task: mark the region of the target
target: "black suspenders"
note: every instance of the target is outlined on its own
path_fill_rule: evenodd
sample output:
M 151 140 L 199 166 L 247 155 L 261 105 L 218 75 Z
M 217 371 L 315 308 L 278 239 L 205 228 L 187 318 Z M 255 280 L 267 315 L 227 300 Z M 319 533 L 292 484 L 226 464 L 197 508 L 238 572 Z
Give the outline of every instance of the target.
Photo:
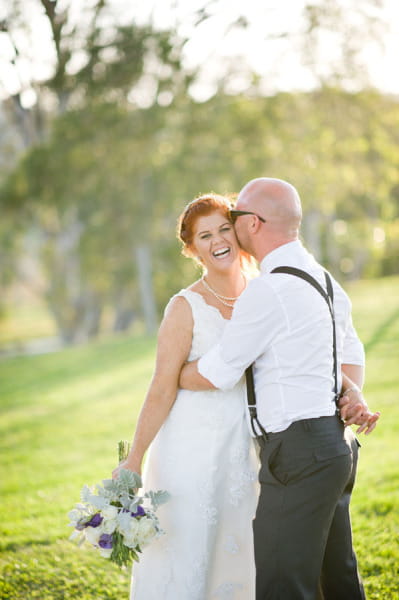
M 333 362 L 334 384 L 334 401 L 337 406 L 338 413 L 338 402 L 340 395 L 338 391 L 338 372 L 336 342 L 336 328 L 333 303 L 333 290 L 331 278 L 327 271 L 324 272 L 326 283 L 327 293 L 322 287 L 315 278 L 314 278 L 305 271 L 293 267 L 281 266 L 272 270 L 271 273 L 283 273 L 293 275 L 303 279 L 313 286 L 322 296 L 326 302 L 328 306 L 332 320 L 333 332 Z M 266 431 L 260 423 L 257 415 L 256 398 L 254 388 L 254 383 L 252 365 L 245 370 L 247 389 L 247 398 L 251 427 L 256 438 L 260 436 L 267 440 L 268 436 Z M 255 427 L 255 422 L 258 429 L 258 432 Z
M 252 364 L 245 371 L 246 382 L 247 392 L 247 399 L 248 407 L 250 418 L 250 422 L 253 433 L 255 437 L 261 436 L 267 439 L 267 433 L 261 424 L 258 419 L 257 413 L 256 398 L 254 388 L 254 382 Z M 255 428 L 255 422 L 257 426 L 258 432 Z

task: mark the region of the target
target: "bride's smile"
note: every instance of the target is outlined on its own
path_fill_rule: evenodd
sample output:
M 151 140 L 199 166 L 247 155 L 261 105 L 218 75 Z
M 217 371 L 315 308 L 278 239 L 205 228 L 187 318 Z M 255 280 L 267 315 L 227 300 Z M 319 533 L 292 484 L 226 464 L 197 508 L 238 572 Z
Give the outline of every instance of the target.
M 213 212 L 212 214 L 199 217 L 195 226 L 193 239 L 191 247 L 194 255 L 198 256 L 206 269 L 214 267 L 218 269 L 222 268 L 231 268 L 239 255 L 239 248 L 233 225 L 226 218 L 226 216 L 219 212 Z

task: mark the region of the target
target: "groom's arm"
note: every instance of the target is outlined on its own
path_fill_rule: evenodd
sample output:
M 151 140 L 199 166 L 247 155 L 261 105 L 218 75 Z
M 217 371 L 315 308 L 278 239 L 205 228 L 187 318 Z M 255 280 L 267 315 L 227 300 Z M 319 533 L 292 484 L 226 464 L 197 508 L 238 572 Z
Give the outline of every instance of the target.
M 220 341 L 207 352 L 197 361 L 187 364 L 183 367 L 179 381 L 179 387 L 196 391 L 200 390 L 217 389 L 227 390 L 232 388 L 241 378 L 246 368 L 256 360 L 264 351 L 285 321 L 283 311 L 274 291 L 269 284 L 257 278 L 252 281 L 236 303 L 231 320 L 227 323 Z
M 214 385 L 207 379 L 199 373 L 198 368 L 198 360 L 186 363 L 181 370 L 179 381 L 179 387 L 185 389 L 193 390 L 194 391 L 199 391 L 212 389 L 216 389 Z

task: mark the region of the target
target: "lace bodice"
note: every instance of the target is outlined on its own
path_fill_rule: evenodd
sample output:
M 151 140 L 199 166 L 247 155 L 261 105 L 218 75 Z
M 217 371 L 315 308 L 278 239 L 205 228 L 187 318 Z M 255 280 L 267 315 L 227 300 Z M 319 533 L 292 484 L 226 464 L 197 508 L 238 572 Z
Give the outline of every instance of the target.
M 218 341 L 225 325 L 226 321 L 220 312 L 217 308 L 206 303 L 202 295 L 196 292 L 187 289 L 183 289 L 170 300 L 178 296 L 184 297 L 190 305 L 192 311 L 194 324 L 193 331 L 193 338 L 192 345 L 189 357 L 189 361 L 198 359 Z

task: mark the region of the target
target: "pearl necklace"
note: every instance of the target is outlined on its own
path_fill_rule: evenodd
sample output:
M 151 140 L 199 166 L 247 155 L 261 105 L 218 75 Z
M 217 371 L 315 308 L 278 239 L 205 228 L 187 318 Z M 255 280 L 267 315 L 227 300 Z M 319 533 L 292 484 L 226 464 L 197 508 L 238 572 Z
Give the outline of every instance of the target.
M 223 304 L 228 307 L 233 308 L 234 307 L 234 303 L 239 297 L 240 296 L 234 297 L 227 297 L 220 294 L 213 290 L 206 281 L 204 277 L 203 278 L 202 276 L 201 281 L 206 289 L 211 293 Z M 233 304 L 229 303 L 233 301 Z M 245 277 L 244 280 L 245 282 Z M 228 301 L 230 302 L 225 302 Z

